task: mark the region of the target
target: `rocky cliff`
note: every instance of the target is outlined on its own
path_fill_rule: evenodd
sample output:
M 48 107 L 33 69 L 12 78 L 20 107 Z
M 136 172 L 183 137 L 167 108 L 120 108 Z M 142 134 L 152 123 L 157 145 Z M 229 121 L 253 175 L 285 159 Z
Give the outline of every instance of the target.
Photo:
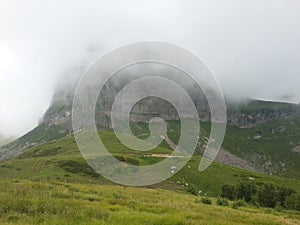
M 296 165 L 299 157 L 298 149 L 300 144 L 289 135 L 298 129 L 298 122 L 294 123 L 294 119 L 300 116 L 299 105 L 295 104 L 272 102 L 256 100 L 246 100 L 237 102 L 226 100 L 228 125 L 250 132 L 243 132 L 230 129 L 227 133 L 231 141 L 225 141 L 224 148 L 217 160 L 220 162 L 234 166 L 265 172 L 272 173 L 288 168 L 282 166 L 285 155 L 281 158 L 275 159 L 272 152 L 267 152 L 265 150 L 269 151 L 269 147 L 274 148 L 281 146 L 279 145 L 273 146 L 273 142 L 276 143 L 281 140 L 276 136 L 281 135 L 285 137 L 282 146 L 278 151 L 286 152 L 289 157 L 283 164 L 287 166 L 289 161 Z M 25 151 L 28 147 L 68 136 L 73 132 L 71 121 L 72 119 L 72 106 L 75 87 L 67 89 L 60 89 L 54 95 L 52 103 L 44 115 L 37 128 L 15 141 L 7 145 L 0 148 L 0 160 L 4 160 L 16 156 Z M 169 103 L 161 99 L 153 97 L 149 97 L 137 103 L 133 108 L 131 112 L 130 119 L 133 123 L 142 121 L 147 123 L 151 118 L 159 116 L 166 120 L 178 120 L 178 114 L 174 107 Z M 110 112 L 113 101 L 123 86 L 127 84 L 130 80 L 119 82 L 111 80 L 106 85 L 100 94 L 96 107 L 95 120 L 99 130 L 103 130 L 111 127 Z M 195 104 L 201 121 L 210 121 L 210 110 L 206 99 L 200 88 L 192 83 L 184 81 L 183 85 Z M 272 124 L 273 121 L 283 120 L 288 121 L 281 124 Z M 262 124 L 267 124 L 265 129 L 260 131 Z M 266 141 L 266 147 L 260 144 L 260 141 Z M 242 132 L 243 136 L 241 140 L 236 140 Z M 262 152 L 256 152 L 257 149 Z M 292 162 L 295 158 L 296 162 Z
M 283 103 L 253 100 L 247 100 L 237 102 L 226 100 L 228 124 L 241 128 L 251 128 L 255 127 L 259 124 L 278 119 L 292 118 L 300 112 L 300 107 L 296 104 Z M 132 81 L 140 77 L 131 77 L 125 74 L 118 74 L 108 81 L 100 93 L 96 107 L 95 120 L 99 129 L 111 127 L 110 114 L 113 102 L 120 90 Z M 59 88 L 54 95 L 52 103 L 40 123 L 50 127 L 54 125 L 65 124 L 65 129 L 71 132 L 72 129 L 71 124 L 72 104 L 75 91 L 75 84 L 66 88 Z M 178 120 L 178 116 L 177 112 L 171 104 L 161 99 L 153 97 L 149 97 L 137 103 L 132 109 L 130 117 L 131 121 L 135 122 L 142 121 L 146 122 L 155 116 L 159 116 L 166 120 Z M 166 75 L 165 77 L 176 81 L 191 97 L 194 102 L 198 112 L 199 117 L 201 121 L 210 121 L 210 111 L 208 103 L 205 96 L 200 88 L 196 85 L 194 81 L 190 79 L 186 79 L 182 80 L 181 76 L 173 72 L 172 76 Z M 93 90 L 92 86 L 86 90 Z M 159 88 L 164 89 L 164 87 Z

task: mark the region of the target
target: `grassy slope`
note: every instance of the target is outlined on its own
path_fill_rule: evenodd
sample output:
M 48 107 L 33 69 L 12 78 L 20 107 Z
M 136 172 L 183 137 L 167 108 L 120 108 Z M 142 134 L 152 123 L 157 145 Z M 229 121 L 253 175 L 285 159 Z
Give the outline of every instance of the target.
M 153 189 L 87 184 L 82 184 L 55 182 L 40 182 L 24 181 L 14 182 L 7 180 L 0 180 L 0 223 L 4 225 L 9 224 L 20 224 L 24 225 L 31 224 L 86 224 L 90 225 L 95 224 L 108 224 L 112 225 L 117 224 L 127 225 L 158 224 L 173 224 L 182 225 L 180 224 L 201 225 L 207 224 L 214 225 L 241 225 L 245 224 L 270 225 L 299 224 L 300 218 L 300 214 L 295 212 L 279 212 L 272 210 L 249 208 L 232 209 L 228 207 L 215 206 L 215 199 L 213 199 L 213 205 L 205 205 L 197 201 L 200 197 L 159 189 Z
M 66 138 L 51 142 L 38 146 L 33 147 L 18 157 L 14 159 L 0 163 L 0 178 L 19 179 L 46 180 L 52 179 L 56 180 L 80 182 L 105 183 L 109 183 L 93 171 L 84 160 L 77 148 L 74 138 L 73 136 Z M 235 184 L 243 180 L 249 180 L 249 177 L 256 177 L 255 182 L 273 182 L 282 186 L 286 185 L 300 191 L 300 181 L 286 178 L 255 173 L 248 171 L 230 167 L 225 165 L 214 163 L 204 172 L 198 172 L 198 167 L 200 158 L 195 156 L 185 167 L 169 180 L 157 185 L 159 187 L 165 187 L 169 189 L 182 190 L 186 189 L 183 185 L 184 183 L 193 184 L 199 189 L 211 196 L 217 196 L 220 192 L 221 186 L 225 183 Z M 165 148 L 159 147 L 151 151 L 147 152 L 132 151 L 121 144 L 111 132 L 101 132 L 100 135 L 103 141 L 114 156 L 128 163 L 142 165 L 149 165 L 164 159 L 162 158 L 144 157 L 144 154 L 155 153 L 169 153 L 172 151 Z
M 277 175 L 285 177 L 300 179 L 300 154 L 291 151 L 296 146 L 300 146 L 300 114 L 292 119 L 289 118 L 285 119 L 280 119 L 258 125 L 257 127 L 250 129 L 242 129 L 228 125 L 223 143 L 223 147 L 230 152 L 255 164 L 256 162 L 258 167 L 269 161 L 273 164 L 270 172 Z M 180 123 L 179 121 L 168 121 L 168 135 L 175 143 L 179 140 Z M 147 133 L 147 124 L 140 123 L 132 127 L 135 134 Z M 208 137 L 210 130 L 210 123 L 206 122 L 200 123 L 202 136 Z M 257 111 L 261 104 L 259 101 L 246 106 L 247 111 L 252 110 Z M 270 103 L 270 107 L 280 109 L 291 106 L 289 104 L 281 103 Z M 258 133 L 262 133 L 262 138 L 256 140 L 254 137 Z M 198 146 L 197 152 L 201 152 L 201 147 Z M 161 146 L 168 148 L 167 144 Z M 279 130 L 284 127 L 283 131 Z
M 214 204 L 207 206 L 195 201 L 200 198 L 187 194 L 184 183 L 193 184 L 209 196 L 218 196 L 221 186 L 225 183 L 235 184 L 242 180 L 249 180 L 250 176 L 255 178 L 255 182 L 273 182 L 278 185 L 291 187 L 300 190 L 300 181 L 291 179 L 254 173 L 220 164 L 214 163 L 204 172 L 198 172 L 199 157 L 195 156 L 185 167 L 174 176 L 166 181 L 148 188 L 135 188 L 118 186 L 106 180 L 94 172 L 86 163 L 77 149 L 74 137 L 70 137 L 50 142 L 29 149 L 17 158 L 0 163 L 0 224 L 69 224 L 187 224 L 267 224 L 299 224 L 300 216 L 298 212 L 279 212 L 272 210 L 249 208 L 232 209 L 228 207 L 219 207 Z M 143 153 L 132 151 L 121 145 L 112 132 L 101 132 L 100 136 L 110 151 L 117 157 L 128 163 L 143 165 L 151 164 L 163 159 L 143 157 Z M 146 137 L 144 124 L 140 124 L 134 128 L 134 133 Z M 151 151 L 151 153 L 171 153 L 164 142 L 159 148 Z M 169 133 L 175 140 L 177 135 L 175 131 L 179 123 L 173 123 L 173 129 Z
M 270 160 L 275 167 L 275 174 L 287 177 L 300 179 L 300 153 L 292 153 L 291 149 L 296 146 L 300 145 L 300 117 L 298 116 L 291 121 L 287 119 L 276 120 L 271 122 L 259 125 L 255 128 L 251 129 L 240 129 L 232 126 L 228 126 L 224 142 L 223 144 L 224 148 L 237 155 L 246 159 L 250 159 L 255 156 L 260 155 L 259 163 L 263 163 Z M 254 137 L 257 132 L 262 134 L 262 139 L 255 139 Z M 279 167 L 283 162 L 285 165 L 283 170 Z M 280 131 L 281 126 L 285 128 L 285 131 Z M 276 131 L 272 133 L 272 128 Z
M 293 118 L 275 120 L 257 126 L 257 127 L 250 129 L 240 129 L 236 127 L 228 125 L 223 146 L 225 149 L 238 156 L 258 164 L 258 167 L 270 161 L 274 164 L 270 167 L 270 172 L 277 175 L 293 178 L 300 179 L 300 153 L 292 153 L 291 149 L 296 146 L 300 146 L 300 114 Z M 61 138 L 67 135 L 69 131 L 64 128 L 64 124 L 52 126 L 49 130 L 42 124 L 16 141 L 12 143 L 17 146 L 22 146 L 27 144 L 25 143 L 41 143 Z M 288 111 L 291 106 L 290 104 L 282 103 L 268 103 L 261 101 L 253 101 L 247 104 L 241 104 L 236 107 L 243 112 L 251 113 L 255 112 L 275 110 L 284 111 Z M 168 136 L 176 143 L 179 137 L 180 125 L 179 121 L 168 121 Z M 141 138 L 146 137 L 149 131 L 146 123 L 139 123 L 132 126 L 133 132 Z M 201 131 L 204 136 L 208 136 L 210 129 L 210 124 L 206 122 L 201 123 Z M 263 135 L 261 139 L 255 139 L 254 137 L 257 132 L 259 132 Z M 164 143 L 160 147 L 168 148 L 168 144 Z M 286 130 L 280 131 L 280 130 L 283 126 Z M 198 151 L 199 153 L 201 151 L 199 146 Z M 272 129 L 275 131 L 272 133 Z

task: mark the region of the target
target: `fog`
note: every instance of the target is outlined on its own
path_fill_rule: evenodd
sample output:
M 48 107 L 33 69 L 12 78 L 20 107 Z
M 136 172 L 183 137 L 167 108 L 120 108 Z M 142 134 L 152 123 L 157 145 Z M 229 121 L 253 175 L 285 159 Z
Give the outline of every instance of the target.
M 35 127 L 50 103 L 54 92 L 59 87 L 65 87 L 77 77 L 98 57 L 113 48 L 136 41 L 149 40 L 165 41 L 185 47 L 200 56 L 215 74 L 225 95 L 232 99 L 253 98 L 292 102 L 300 102 L 300 79 L 300 3 L 296 0 L 232 0 L 156 1 L 130 0 L 60 1 L 32 1 L 34 0 L 18 1 L 0 1 L 0 133 L 7 137 L 21 135 Z

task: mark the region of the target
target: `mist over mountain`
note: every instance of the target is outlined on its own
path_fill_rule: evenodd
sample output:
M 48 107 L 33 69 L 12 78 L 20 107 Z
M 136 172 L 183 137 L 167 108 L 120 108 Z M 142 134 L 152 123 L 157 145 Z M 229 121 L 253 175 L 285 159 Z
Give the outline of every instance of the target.
M 0 147 L 1 147 L 6 144 L 7 144 L 15 139 L 15 137 L 6 137 L 4 134 L 3 136 L 0 132 Z
M 274 1 L 270 2 L 252 1 L 245 4 L 241 1 L 233 0 L 224 2 L 220 0 L 206 1 L 192 1 L 191 5 L 183 1 L 134 1 L 129 4 L 127 1 L 96 1 L 80 2 L 62 1 L 59 6 L 54 2 L 48 1 L 44 4 L 31 0 L 26 3 L 1 2 L 0 11 L 0 61 L 0 100 L 9 110 L 0 110 L 0 131 L 5 135 L 22 135 L 36 126 L 41 115 L 45 112 L 49 105 L 57 85 L 68 85 L 69 82 L 62 82 L 67 77 L 72 77 L 86 69 L 96 58 L 121 45 L 144 40 L 155 40 L 164 41 L 180 45 L 192 51 L 202 58 L 213 71 L 223 91 L 227 97 L 234 99 L 249 98 L 290 102 L 298 103 L 300 99 L 299 86 L 299 43 L 300 11 L 296 1 Z
M 163 0 L 92 0 L 84 1 L 64 0 L 60 1 L 46 0 L 10 0 L 0 2 L 0 224 L 62 224 L 153 225 L 161 224 L 276 225 L 300 224 L 300 3 L 296 0 Z
M 300 121 L 300 108 L 298 104 L 278 102 L 264 101 L 251 99 L 237 100 L 233 100 L 226 98 L 227 114 L 227 120 L 228 126 L 223 149 L 216 160 L 225 164 L 241 168 L 272 174 L 286 174 L 286 176 L 297 177 L 294 173 L 297 169 L 299 159 L 298 148 L 300 144 L 297 140 L 297 132 Z M 66 87 L 62 82 L 57 89 L 53 97 L 50 105 L 40 121 L 37 127 L 17 140 L 5 146 L 0 149 L 0 160 L 5 160 L 23 153 L 27 149 L 33 146 L 37 146 L 49 141 L 67 137 L 73 134 L 72 119 L 72 110 L 74 94 L 78 83 L 75 78 L 80 79 L 80 70 L 79 68 Z M 111 117 L 111 109 L 114 101 L 120 90 L 132 81 L 137 79 L 143 75 L 142 71 L 148 67 L 136 67 L 122 70 L 109 79 L 99 94 L 95 112 L 95 120 L 98 130 L 103 131 L 108 130 L 112 128 Z M 171 123 L 179 123 L 179 118 L 176 109 L 166 101 L 155 97 L 148 97 L 136 103 L 132 109 L 130 115 L 130 121 L 137 126 L 140 123 L 148 123 L 153 117 L 160 117 Z M 210 120 L 210 109 L 206 98 L 203 92 L 192 80 L 173 70 L 156 65 L 150 67 L 153 74 L 157 73 L 164 77 L 172 79 L 184 88 L 191 97 L 196 107 L 201 123 L 207 124 Z M 204 138 L 196 151 L 201 155 L 201 149 L 208 140 Z M 86 87 L 87 92 L 97 91 L 91 81 L 91 86 Z M 180 132 L 180 127 L 177 127 L 176 132 Z M 273 144 L 280 140 L 280 145 Z M 157 87 L 161 86 L 158 82 Z

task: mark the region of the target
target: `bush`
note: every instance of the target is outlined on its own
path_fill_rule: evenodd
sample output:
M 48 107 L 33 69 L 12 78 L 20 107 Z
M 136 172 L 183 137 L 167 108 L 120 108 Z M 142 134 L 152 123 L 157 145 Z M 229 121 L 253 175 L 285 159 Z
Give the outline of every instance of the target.
M 257 207 L 261 206 L 259 204 L 257 195 L 256 195 L 250 200 L 252 201 L 248 202 L 250 204 L 256 207 Z
M 232 185 L 226 184 L 222 186 L 222 188 L 221 197 L 226 198 L 230 200 L 235 200 L 235 187 Z
M 235 186 L 227 184 L 223 185 L 222 188 L 221 197 L 231 200 L 243 200 L 247 203 L 259 207 L 276 208 L 276 210 L 282 210 L 285 208 L 290 209 L 299 210 L 300 206 L 300 199 L 299 195 L 296 195 L 294 190 L 290 188 L 277 186 L 271 183 L 268 184 L 264 183 L 259 183 L 259 184 L 247 181 L 248 182 L 242 182 Z M 239 201 L 239 203 L 233 203 L 232 208 L 237 208 L 241 206 L 238 204 L 244 201 Z
M 232 208 L 237 209 L 240 207 L 246 207 L 248 204 L 243 200 L 237 200 L 239 201 L 235 201 L 232 205 Z
M 241 182 L 236 188 L 235 194 L 237 199 L 242 199 L 246 201 L 247 202 L 249 202 L 254 198 L 257 191 L 257 189 L 254 183 L 246 182 Z
M 212 202 L 210 198 L 205 197 L 201 199 L 201 201 L 203 204 L 210 205 L 212 204 Z
M 300 194 L 293 194 L 288 197 L 287 198 L 285 202 L 286 207 L 287 209 L 296 210 L 300 211 Z
M 194 195 L 198 195 L 198 192 L 196 186 L 192 184 L 190 184 L 187 189 L 188 192 Z
M 218 198 L 217 201 L 217 205 L 222 206 L 228 206 L 229 204 L 227 199 L 223 198 Z
M 233 210 L 234 209 L 238 209 L 239 208 L 238 203 L 237 205 L 235 201 L 232 205 Z
M 278 195 L 277 188 L 274 184 L 264 184 L 259 190 L 257 194 L 259 204 L 263 207 L 274 208 L 276 205 L 278 199 Z
M 94 177 L 99 177 L 100 175 L 96 172 L 84 161 L 65 160 L 64 160 L 58 162 L 58 166 L 62 168 L 68 172 L 70 173 L 74 173 L 76 174 L 80 173 L 86 175 L 88 175 Z
M 275 208 L 274 209 L 279 212 L 280 212 L 285 209 L 282 207 L 280 202 L 277 202 Z
M 278 197 L 277 201 L 278 201 L 281 207 L 286 207 L 285 202 L 287 198 L 293 194 L 295 194 L 295 191 L 292 189 L 285 187 L 278 187 Z

